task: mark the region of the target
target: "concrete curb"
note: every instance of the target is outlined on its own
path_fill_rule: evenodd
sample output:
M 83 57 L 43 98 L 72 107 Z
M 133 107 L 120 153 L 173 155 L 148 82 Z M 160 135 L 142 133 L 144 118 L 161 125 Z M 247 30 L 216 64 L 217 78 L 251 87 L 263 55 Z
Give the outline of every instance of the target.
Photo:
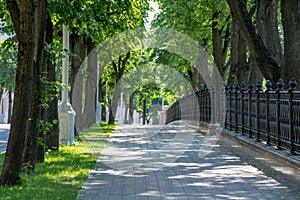
M 247 147 L 271 157 L 280 161 L 285 162 L 291 166 L 296 168 L 300 168 L 300 155 L 292 155 L 294 156 L 289 155 L 289 151 L 286 149 L 280 150 L 276 150 L 274 145 L 267 145 L 261 142 L 257 142 L 256 143 L 255 138 L 250 138 L 246 135 L 241 135 L 240 133 L 236 133 L 227 129 L 223 129 L 222 134 L 221 136 L 225 137 L 229 139 L 233 140 L 239 144 L 240 144 Z

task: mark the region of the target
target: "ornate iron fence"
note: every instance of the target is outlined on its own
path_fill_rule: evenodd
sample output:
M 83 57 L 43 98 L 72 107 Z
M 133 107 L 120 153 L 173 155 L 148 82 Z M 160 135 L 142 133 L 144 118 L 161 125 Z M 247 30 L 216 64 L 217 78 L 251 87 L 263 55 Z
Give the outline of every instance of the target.
M 291 154 L 295 154 L 295 151 L 300 152 L 300 91 L 296 91 L 296 82 L 294 78 L 289 83 L 290 88 L 287 91 L 283 90 L 283 84 L 280 79 L 277 83 L 277 87 L 274 91 L 271 84 L 268 80 L 265 85 L 266 89 L 263 91 L 261 82 L 257 82 L 255 90 L 251 82 L 246 90 L 244 85 L 228 86 L 225 87 L 226 106 L 224 111 L 226 114 L 224 128 L 246 135 L 251 138 L 255 138 L 258 141 L 263 141 L 268 145 L 275 144 L 277 149 L 288 148 Z M 196 120 L 202 122 L 211 123 L 214 119 L 212 113 L 215 106 L 211 104 L 214 100 L 212 90 L 204 89 L 192 95 L 186 96 L 182 98 L 167 109 L 167 123 L 178 120 Z

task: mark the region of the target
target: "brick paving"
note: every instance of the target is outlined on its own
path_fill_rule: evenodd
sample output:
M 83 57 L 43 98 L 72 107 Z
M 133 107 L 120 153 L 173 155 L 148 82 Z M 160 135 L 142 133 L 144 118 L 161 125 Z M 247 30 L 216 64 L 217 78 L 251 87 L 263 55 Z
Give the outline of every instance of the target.
M 235 149 L 232 148 L 234 144 L 229 147 L 220 143 L 215 144 L 212 149 L 206 148 L 209 153 L 205 156 L 201 156 L 200 149 L 203 144 L 205 137 L 191 128 L 181 125 L 155 126 L 130 126 L 124 125 L 117 127 L 115 131 L 110 137 L 109 144 L 104 150 L 98 160 L 95 169 L 91 172 L 89 177 L 78 196 L 78 200 L 104 200 L 108 199 L 113 200 L 144 200 L 177 199 L 182 200 L 187 199 L 191 200 L 206 199 L 268 199 L 272 200 L 283 199 L 295 200 L 300 199 L 300 184 L 286 184 L 289 182 L 276 177 L 262 169 L 253 163 L 253 158 L 250 163 L 244 158 L 240 158 Z

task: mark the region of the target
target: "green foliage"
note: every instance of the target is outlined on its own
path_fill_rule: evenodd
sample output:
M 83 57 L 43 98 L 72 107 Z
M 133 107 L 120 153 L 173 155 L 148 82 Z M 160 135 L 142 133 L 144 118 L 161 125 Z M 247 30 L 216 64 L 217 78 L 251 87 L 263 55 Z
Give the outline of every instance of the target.
M 14 35 L 14 29 L 10 16 L 9 12 L 6 7 L 6 1 L 4 0 L 0 0 L 0 32 L 1 34 Z
M 0 188 L 0 199 L 17 199 L 21 200 L 36 199 L 46 199 L 50 200 L 53 199 L 75 200 L 83 184 L 86 180 L 90 171 L 94 168 L 97 159 L 102 149 L 106 146 L 108 137 L 114 129 L 115 125 L 100 124 L 102 125 L 96 125 L 82 132 L 81 141 L 77 141 L 76 146 L 64 146 L 60 147 L 60 151 L 47 152 L 45 160 L 45 163 L 41 163 L 37 164 L 35 174 L 31 175 L 22 174 L 21 179 L 22 183 L 13 187 L 6 187 Z M 0 171 L 4 160 L 4 153 L 0 157 Z
M 75 32 L 81 35 L 85 35 L 93 39 L 97 44 L 115 34 L 132 28 L 141 27 L 144 25 L 144 19 L 146 15 L 146 10 L 149 8 L 147 0 L 127 1 L 119 0 L 115 1 L 111 0 L 104 1 L 100 0 L 96 0 L 92 1 L 88 0 L 72 0 L 68 1 L 60 0 L 53 0 L 49 2 L 49 11 L 50 9 L 53 24 L 59 27 L 66 23 L 70 28 L 71 32 Z
M 0 88 L 10 90 L 8 91 L 13 91 L 14 89 L 16 72 L 17 64 L 17 45 L 16 38 L 14 37 L 12 38 L 7 39 L 2 43 L 0 45 Z
M 45 90 L 41 91 L 41 95 L 40 104 L 41 107 L 46 109 L 50 105 L 48 105 L 54 98 L 59 96 L 60 92 L 59 92 L 64 85 L 60 82 L 56 81 L 55 82 L 51 81 L 47 81 L 45 77 L 46 76 L 42 76 L 41 78 L 41 82 L 46 85 Z

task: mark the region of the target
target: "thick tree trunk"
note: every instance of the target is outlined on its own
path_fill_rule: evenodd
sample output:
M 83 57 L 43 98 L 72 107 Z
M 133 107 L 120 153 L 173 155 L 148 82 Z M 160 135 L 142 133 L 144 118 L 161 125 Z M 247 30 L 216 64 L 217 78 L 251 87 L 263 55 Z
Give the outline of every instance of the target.
M 247 47 L 243 38 L 236 23 L 233 18 L 232 28 L 231 39 L 231 54 L 230 59 L 231 57 L 230 64 L 230 72 L 228 80 L 228 84 L 232 84 L 230 83 L 237 84 L 248 83 L 250 75 L 251 69 L 250 71 L 250 66 L 247 62 L 247 57 L 246 53 L 247 51 Z
M 299 68 L 300 60 L 300 28 L 299 30 L 300 24 L 300 11 L 299 13 L 300 5 L 300 1 L 292 0 L 281 0 L 281 8 L 282 18 L 284 33 L 284 60 L 282 70 L 282 78 L 286 88 L 290 86 L 287 85 L 291 78 L 295 78 L 299 84 L 300 82 L 300 66 Z
M 83 127 L 85 128 L 89 127 L 96 122 L 96 101 L 95 97 L 96 97 L 97 77 L 97 54 L 93 49 L 95 48 L 95 44 L 89 38 L 88 42 L 88 46 L 87 49 L 88 57 L 87 76 L 85 84 L 85 99 L 83 117 Z
M 41 79 L 44 74 L 45 66 L 45 53 L 44 49 L 46 32 L 46 22 L 47 4 L 47 0 L 42 0 L 40 1 L 35 1 L 35 38 L 34 59 L 35 61 L 33 77 L 33 83 L 31 100 L 30 111 L 30 119 L 28 123 L 28 128 L 27 133 L 25 150 L 23 164 L 26 168 L 25 170 L 29 173 L 34 172 L 36 162 L 38 145 L 38 141 L 40 129 L 41 111 L 41 101 L 42 97 L 41 94 L 42 84 Z
M 257 67 L 258 66 L 252 65 L 251 67 L 251 71 L 249 80 L 249 84 L 251 81 L 255 86 L 257 82 L 261 82 L 263 81 L 263 77 L 261 73 Z
M 231 40 L 230 59 L 230 71 L 228 79 L 228 85 L 233 84 L 231 83 L 236 84 L 238 81 L 237 72 L 239 67 L 241 67 L 238 65 L 239 53 L 239 30 L 233 18 L 232 22 L 231 33 Z
M 280 66 L 281 66 L 282 60 L 282 51 L 278 27 L 278 1 L 280 0 L 256 0 L 257 15 L 256 20 L 256 26 L 258 33 L 261 37 L 265 45 L 268 49 L 270 53 L 274 58 L 279 65 Z
M 87 45 L 86 44 L 86 39 L 84 36 L 80 36 L 74 33 L 75 34 L 71 34 L 70 39 L 71 48 L 70 49 L 73 53 L 77 55 L 79 57 L 71 57 L 71 68 L 70 83 L 71 87 L 70 94 L 70 101 L 72 105 L 72 106 L 76 113 L 75 118 L 75 127 L 74 132 L 75 136 L 79 136 L 79 132 L 83 130 L 83 124 L 82 103 L 83 81 L 83 73 L 79 71 L 85 58 L 86 54 Z M 76 79 L 76 86 L 74 86 L 75 82 Z M 73 90 L 75 89 L 76 91 Z
M 59 148 L 59 134 L 58 113 L 58 103 L 57 92 L 55 88 L 47 88 L 46 86 L 46 90 L 52 98 L 48 104 L 48 107 L 46 111 L 46 121 L 53 124 L 52 125 L 51 132 L 47 133 L 45 137 L 45 145 L 46 145 L 48 149 L 54 150 L 58 150 Z M 47 73 L 46 78 L 47 82 L 54 83 L 56 82 L 56 73 L 55 66 L 52 62 L 50 54 L 46 54 L 46 67 Z M 47 26 L 46 43 L 50 44 L 53 40 L 53 26 L 49 13 L 47 15 Z
M 271 53 L 264 43 L 261 36 L 257 32 L 253 24 L 250 16 L 246 8 L 246 4 L 245 0 L 227 0 L 231 10 L 232 16 L 237 23 L 242 34 L 254 58 L 255 63 L 265 78 L 270 80 L 274 85 L 280 77 L 280 65 L 272 55 Z
M 20 11 L 16 1 L 12 0 L 7 0 L 7 4 L 15 29 L 18 41 L 18 66 L 16 71 L 15 94 L 12 118 L 11 128 L 2 171 L 0 185 L 13 185 L 19 182 L 22 169 L 24 148 L 29 116 L 30 99 L 32 90 L 33 71 L 34 61 L 34 6 L 32 0 L 20 0 Z

